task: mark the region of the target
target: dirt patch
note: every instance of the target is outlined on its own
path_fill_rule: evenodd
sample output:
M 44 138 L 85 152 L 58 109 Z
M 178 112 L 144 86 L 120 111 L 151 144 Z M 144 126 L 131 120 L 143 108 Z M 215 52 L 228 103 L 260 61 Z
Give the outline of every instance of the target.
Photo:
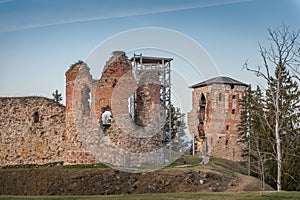
M 234 186 L 232 187 L 228 187 L 227 191 L 232 192 L 251 191 L 260 191 L 261 189 L 262 182 L 259 180 L 253 177 L 240 174 L 237 173 L 236 176 L 237 178 L 233 180 L 232 181 L 230 186 Z M 273 191 L 273 188 L 266 184 L 265 185 L 265 191 Z
M 239 175 L 235 178 L 227 176 L 218 172 L 208 171 L 200 167 L 192 168 L 176 168 L 165 169 L 153 172 L 143 173 L 128 173 L 108 168 L 101 169 L 97 168 L 82 169 L 58 167 L 38 167 L 40 168 L 8 169 L 0 169 L 0 194 L 3 195 L 96 195 L 154 193 L 192 192 L 209 191 L 243 191 L 244 188 L 249 188 L 246 183 L 250 185 L 259 185 L 258 181 L 254 178 L 250 179 L 243 175 Z M 251 188 L 255 190 L 258 188 Z

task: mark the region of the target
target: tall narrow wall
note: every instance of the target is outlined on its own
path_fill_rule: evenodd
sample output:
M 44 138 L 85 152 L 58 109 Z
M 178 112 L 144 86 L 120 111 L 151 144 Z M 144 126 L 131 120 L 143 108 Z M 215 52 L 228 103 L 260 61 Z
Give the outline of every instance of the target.
M 94 87 L 92 77 L 90 74 L 88 66 L 84 62 L 80 61 L 70 67 L 70 68 L 66 73 L 66 142 L 64 160 L 64 164 L 77 164 L 84 163 L 86 164 L 91 163 L 95 163 L 96 161 L 95 157 L 88 152 L 85 148 L 82 140 L 80 137 L 80 129 L 84 128 L 84 124 L 82 119 L 86 119 L 93 115 L 94 105 L 91 104 L 92 100 L 93 90 Z

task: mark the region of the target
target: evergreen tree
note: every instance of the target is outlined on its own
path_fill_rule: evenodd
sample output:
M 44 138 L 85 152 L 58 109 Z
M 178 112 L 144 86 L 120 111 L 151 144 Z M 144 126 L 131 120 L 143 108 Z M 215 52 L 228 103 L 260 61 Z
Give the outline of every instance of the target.
M 183 113 L 181 113 L 180 108 L 172 106 L 171 104 L 171 119 L 169 114 L 167 115 L 167 119 L 166 128 L 169 127 L 169 121 L 171 120 L 171 129 L 169 133 L 170 134 L 171 132 L 172 148 L 173 150 L 177 151 L 184 152 L 189 148 L 190 142 L 190 141 L 185 131 L 186 127 L 186 123 L 184 121 L 185 114 Z M 168 137 L 167 139 L 169 141 L 170 141 Z
M 53 98 L 54 96 L 54 101 L 60 103 L 61 100 L 62 102 L 62 94 L 57 92 L 59 91 L 56 89 L 54 93 L 52 93 Z
M 250 136 L 250 113 L 249 113 L 251 110 L 251 101 L 250 101 L 253 97 L 252 91 L 250 86 L 249 86 L 246 91 L 246 93 L 242 100 L 240 102 L 241 109 L 240 124 L 238 125 L 238 129 L 240 134 L 241 140 L 244 144 L 246 144 L 244 148 L 243 149 L 242 155 L 245 159 L 246 157 L 248 168 L 248 175 L 250 175 L 251 162 L 250 157 L 250 146 L 251 144 L 249 134 Z
M 242 108 L 241 115 L 241 122 L 238 128 L 241 135 L 242 141 L 246 144 L 243 150 L 243 157 L 246 158 L 248 167 L 248 175 L 253 175 L 259 177 L 262 182 L 261 188 L 264 190 L 266 161 L 267 157 L 266 151 L 267 141 L 268 141 L 264 130 L 264 122 L 261 118 L 262 115 L 264 115 L 264 102 L 263 98 L 262 93 L 258 86 L 256 90 L 252 90 L 251 87 L 248 87 L 245 97 L 242 99 L 241 104 Z

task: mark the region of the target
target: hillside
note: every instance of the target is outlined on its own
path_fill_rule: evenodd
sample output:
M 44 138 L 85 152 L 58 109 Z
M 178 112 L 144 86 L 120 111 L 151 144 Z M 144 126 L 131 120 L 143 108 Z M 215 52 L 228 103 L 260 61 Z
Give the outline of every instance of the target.
M 112 169 L 100 164 L 91 166 L 13 166 L 0 169 L 0 195 L 99 195 L 122 194 L 164 193 L 185 192 L 198 192 L 202 191 L 211 192 L 236 191 L 260 191 L 260 181 L 255 178 L 244 175 L 247 170 L 240 165 L 227 160 L 213 158 L 209 164 L 205 165 L 199 165 L 200 158 L 191 156 L 185 156 L 166 168 L 156 171 L 145 173 L 128 173 Z M 268 185 L 266 190 L 273 190 Z

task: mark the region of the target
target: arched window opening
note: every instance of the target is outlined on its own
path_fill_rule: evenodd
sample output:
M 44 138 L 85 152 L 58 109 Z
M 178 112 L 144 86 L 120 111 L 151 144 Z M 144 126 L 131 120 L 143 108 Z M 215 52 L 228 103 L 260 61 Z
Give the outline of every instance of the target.
M 106 107 L 102 109 L 101 119 L 103 127 L 104 127 L 104 130 L 108 129 L 111 125 L 111 123 L 112 115 L 111 110 L 109 106 L 106 106 Z
M 91 97 L 91 91 L 89 87 L 88 86 L 84 86 L 81 92 L 81 101 L 82 113 L 84 116 L 88 116 L 90 113 Z
M 39 113 L 37 112 L 35 112 L 33 116 L 33 120 L 35 124 L 36 123 L 39 122 Z
M 128 99 L 128 110 L 130 115 L 133 121 L 135 118 L 134 113 L 135 115 L 136 101 L 135 103 L 136 99 L 136 96 L 134 92 Z
M 229 138 L 227 136 L 225 143 L 226 149 L 228 146 Z
M 219 98 L 218 96 L 220 102 L 221 100 L 222 102 L 222 93 L 219 93 Z
M 117 83 L 117 80 L 115 78 L 112 85 L 113 89 L 116 85 Z
M 205 107 L 206 103 L 206 99 L 203 93 L 201 95 L 200 101 L 200 105 L 201 107 Z
M 232 109 L 232 114 L 235 114 L 235 109 Z
M 205 115 L 206 99 L 203 93 L 202 93 L 200 98 L 199 105 L 199 111 L 198 118 L 199 122 L 198 129 L 198 133 L 200 138 L 203 139 L 205 138 L 205 134 L 204 125 Z
M 206 99 L 204 95 L 205 94 L 201 94 L 201 96 L 199 104 L 199 122 L 200 124 L 204 124 L 205 114 Z

